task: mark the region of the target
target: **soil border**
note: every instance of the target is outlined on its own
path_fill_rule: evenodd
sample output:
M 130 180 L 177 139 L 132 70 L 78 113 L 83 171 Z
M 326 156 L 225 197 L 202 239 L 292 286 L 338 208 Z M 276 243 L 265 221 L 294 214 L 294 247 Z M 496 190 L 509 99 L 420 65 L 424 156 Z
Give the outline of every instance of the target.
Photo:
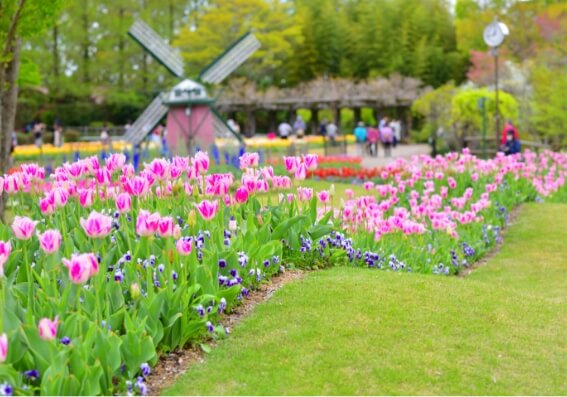
M 514 224 L 517 219 L 519 214 L 523 207 L 522 203 L 511 210 L 508 216 L 508 222 L 506 226 L 502 231 L 502 236 L 500 243 L 497 243 L 494 248 L 485 255 L 479 260 L 475 262 L 472 266 L 464 269 L 457 274 L 457 277 L 467 277 L 476 270 L 484 266 L 494 257 L 499 253 L 504 243 L 511 226 Z
M 146 379 L 149 395 L 161 395 L 161 392 L 173 384 L 181 374 L 185 373 L 194 363 L 200 363 L 204 362 L 206 354 L 198 343 L 187 346 L 188 347 L 181 349 L 177 349 L 165 355 L 161 356 L 157 364 L 152 370 L 151 374 Z M 235 306 L 231 312 L 221 316 L 220 324 L 231 329 L 236 325 L 245 317 L 249 315 L 257 305 L 270 299 L 276 291 L 285 285 L 291 282 L 302 279 L 306 275 L 304 271 L 292 269 L 294 270 L 288 270 L 273 277 L 267 282 L 262 284 L 256 289 L 251 291 L 248 297 L 244 300 L 242 304 Z M 217 341 L 213 340 L 203 341 L 211 348 L 215 348 Z

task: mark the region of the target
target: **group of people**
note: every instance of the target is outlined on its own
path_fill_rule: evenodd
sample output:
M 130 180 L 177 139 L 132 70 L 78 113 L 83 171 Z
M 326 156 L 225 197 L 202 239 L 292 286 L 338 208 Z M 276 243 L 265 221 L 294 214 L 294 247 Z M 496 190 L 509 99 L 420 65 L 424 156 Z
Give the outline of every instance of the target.
M 303 138 L 306 128 L 306 124 L 300 115 L 298 116 L 293 124 L 293 126 L 286 121 L 281 122 L 278 127 L 278 133 L 280 138 L 285 140 L 294 135 L 299 139 Z
M 387 117 L 385 117 L 380 120 L 377 127 L 370 126 L 367 128 L 362 121 L 358 123 L 354 131 L 355 138 L 358 146 L 360 155 L 368 154 L 375 157 L 378 156 L 378 144 L 381 143 L 384 151 L 384 156 L 387 157 L 391 156 L 392 147 L 396 147 L 401 139 L 401 122 L 398 120 L 391 120 Z
M 45 133 L 48 131 L 46 124 L 38 121 L 33 121 L 25 126 L 24 133 L 33 134 L 35 147 L 42 148 Z M 63 128 L 59 121 L 56 119 L 51 130 L 53 133 L 53 146 L 57 147 L 61 147 L 63 144 Z M 11 150 L 13 151 L 17 145 L 17 136 L 15 130 L 12 136 L 12 146 Z

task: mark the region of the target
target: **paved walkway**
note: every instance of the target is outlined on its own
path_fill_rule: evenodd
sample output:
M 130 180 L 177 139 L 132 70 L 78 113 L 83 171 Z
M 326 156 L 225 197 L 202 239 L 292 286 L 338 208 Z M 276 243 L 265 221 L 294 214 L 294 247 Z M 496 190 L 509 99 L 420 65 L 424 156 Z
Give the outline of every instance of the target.
M 399 158 L 410 159 L 413 155 L 431 154 L 431 149 L 430 145 L 424 144 L 409 144 L 407 145 L 399 145 L 395 148 L 392 149 L 392 156 L 387 158 L 384 157 L 384 152 L 382 147 L 379 148 L 377 157 L 372 157 L 366 154 L 363 158 L 362 167 L 367 168 L 381 167 Z M 349 146 L 348 150 L 349 154 L 358 155 L 357 147 L 353 146 Z

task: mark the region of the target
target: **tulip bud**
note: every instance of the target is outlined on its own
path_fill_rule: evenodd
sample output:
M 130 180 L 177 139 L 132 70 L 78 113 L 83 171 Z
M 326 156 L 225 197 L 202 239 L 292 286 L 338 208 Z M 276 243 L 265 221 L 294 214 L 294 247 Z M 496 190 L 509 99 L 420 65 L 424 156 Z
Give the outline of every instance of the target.
M 196 214 L 194 210 L 191 210 L 188 215 L 187 222 L 188 225 L 190 226 L 194 226 L 196 223 Z
M 134 300 L 138 299 L 141 294 L 141 291 L 139 285 L 136 283 L 132 283 L 130 286 L 130 294 L 133 300 L 134 298 Z

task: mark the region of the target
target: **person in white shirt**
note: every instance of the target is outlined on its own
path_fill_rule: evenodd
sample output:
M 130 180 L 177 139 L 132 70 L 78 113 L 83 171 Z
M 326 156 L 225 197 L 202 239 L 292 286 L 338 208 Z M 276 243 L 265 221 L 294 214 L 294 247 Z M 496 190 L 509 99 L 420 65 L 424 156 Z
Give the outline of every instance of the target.
M 335 146 L 336 144 L 336 140 L 338 133 L 338 129 L 336 125 L 331 121 L 326 127 L 327 135 L 331 142 L 332 146 Z
M 281 139 L 288 139 L 288 138 L 291 134 L 293 131 L 293 129 L 290 124 L 284 121 L 285 122 L 280 123 L 279 128 L 278 126 L 278 131 Z
M 400 120 L 392 120 L 394 121 L 390 122 L 390 127 L 392 128 L 393 132 L 393 145 L 395 148 L 400 141 L 401 139 L 401 124 Z

